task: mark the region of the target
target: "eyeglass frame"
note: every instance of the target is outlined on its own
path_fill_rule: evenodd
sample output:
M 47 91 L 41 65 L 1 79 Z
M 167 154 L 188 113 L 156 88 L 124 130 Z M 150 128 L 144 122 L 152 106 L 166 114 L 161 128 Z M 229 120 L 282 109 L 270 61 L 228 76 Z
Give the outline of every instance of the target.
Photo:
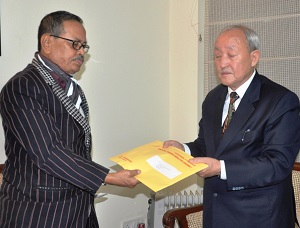
M 86 44 L 82 44 L 80 41 L 76 40 L 74 40 L 66 38 L 51 34 L 50 36 L 54 36 L 53 37 L 62 39 L 66 40 L 70 42 L 72 42 L 72 47 L 76 50 L 80 50 L 82 47 L 83 49 L 86 54 L 89 50 L 90 46 Z M 76 47 L 75 49 L 75 44 L 78 43 L 81 45 L 78 49 Z

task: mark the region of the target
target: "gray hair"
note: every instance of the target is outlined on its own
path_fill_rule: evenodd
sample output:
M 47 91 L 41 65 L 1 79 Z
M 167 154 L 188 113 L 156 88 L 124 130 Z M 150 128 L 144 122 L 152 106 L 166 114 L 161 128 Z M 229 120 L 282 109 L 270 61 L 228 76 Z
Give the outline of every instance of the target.
M 249 52 L 251 52 L 255 50 L 259 50 L 260 46 L 260 43 L 259 38 L 256 32 L 253 30 L 243 25 L 231 25 L 224 28 L 219 35 L 219 36 L 226 31 L 233 30 L 237 29 L 238 30 L 242 31 L 244 34 L 245 35 L 248 46 Z

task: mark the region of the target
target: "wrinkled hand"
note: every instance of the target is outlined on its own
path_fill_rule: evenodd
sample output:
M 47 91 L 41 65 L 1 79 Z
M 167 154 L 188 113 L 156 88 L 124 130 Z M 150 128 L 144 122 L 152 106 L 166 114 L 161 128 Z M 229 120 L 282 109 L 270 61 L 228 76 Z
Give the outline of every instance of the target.
M 177 148 L 183 151 L 184 151 L 184 147 L 180 142 L 173 140 L 167 140 L 169 141 L 165 141 L 163 144 L 163 148 L 168 148 L 166 147 L 172 146 Z
M 135 187 L 138 183 L 141 183 L 134 177 L 137 175 L 141 173 L 141 171 L 139 170 L 120 170 L 120 171 L 113 173 L 109 173 L 106 177 L 104 182 L 107 184 L 120 186 L 123 187 L 127 187 L 131 188 Z
M 195 158 L 189 160 L 189 161 L 194 164 L 200 163 L 204 163 L 208 165 L 208 167 L 202 170 L 197 173 L 200 177 L 205 178 L 215 176 L 220 174 L 221 170 L 221 168 L 220 161 L 214 158 L 206 157 L 197 157 Z

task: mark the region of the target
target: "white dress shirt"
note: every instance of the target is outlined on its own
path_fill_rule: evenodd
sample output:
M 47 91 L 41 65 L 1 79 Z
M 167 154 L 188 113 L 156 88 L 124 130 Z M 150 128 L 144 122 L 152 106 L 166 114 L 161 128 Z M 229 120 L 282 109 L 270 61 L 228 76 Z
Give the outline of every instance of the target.
M 244 95 L 253 79 L 256 72 L 255 69 L 254 71 L 250 78 L 236 90 L 235 91 L 238 94 L 239 98 L 235 101 L 234 105 L 236 111 Z M 228 87 L 228 91 L 225 102 L 223 107 L 222 120 L 222 127 L 227 115 L 230 101 L 230 93 L 234 91 Z M 224 160 L 220 160 L 221 170 L 220 175 L 220 179 L 226 180 L 227 178 L 226 172 L 225 161 Z M 186 144 L 183 144 L 184 148 L 186 153 L 191 154 L 191 152 L 189 148 Z

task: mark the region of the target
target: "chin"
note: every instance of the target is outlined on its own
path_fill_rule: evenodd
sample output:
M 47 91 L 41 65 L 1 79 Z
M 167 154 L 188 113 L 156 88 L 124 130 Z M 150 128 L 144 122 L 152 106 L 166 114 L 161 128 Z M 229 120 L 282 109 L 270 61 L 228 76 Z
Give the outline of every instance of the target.
M 222 84 L 228 86 L 226 85 L 230 84 L 230 81 L 226 79 L 223 77 L 219 77 L 219 79 Z
M 72 70 L 70 74 L 74 74 L 80 71 L 81 68 L 79 67 L 77 68 L 73 70 Z

